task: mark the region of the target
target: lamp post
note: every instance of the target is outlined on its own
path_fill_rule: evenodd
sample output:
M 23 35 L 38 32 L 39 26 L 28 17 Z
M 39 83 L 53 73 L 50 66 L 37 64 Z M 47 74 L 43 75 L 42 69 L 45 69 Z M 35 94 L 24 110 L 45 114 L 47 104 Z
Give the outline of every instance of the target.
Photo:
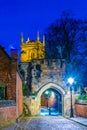
M 50 116 L 50 108 L 49 107 L 48 100 L 50 96 L 49 91 L 46 91 L 45 93 L 45 97 L 47 100 L 47 109 L 49 110 L 49 114 Z M 49 109 L 48 109 L 48 108 L 49 108 Z
M 72 78 L 68 78 L 68 81 L 70 85 L 70 97 L 71 101 L 70 108 L 70 117 L 73 117 L 73 112 L 72 99 L 72 85 L 74 81 L 74 79 Z
M 45 93 L 45 98 L 47 99 L 47 103 L 46 104 L 48 110 L 48 96 L 49 92 L 47 90 Z

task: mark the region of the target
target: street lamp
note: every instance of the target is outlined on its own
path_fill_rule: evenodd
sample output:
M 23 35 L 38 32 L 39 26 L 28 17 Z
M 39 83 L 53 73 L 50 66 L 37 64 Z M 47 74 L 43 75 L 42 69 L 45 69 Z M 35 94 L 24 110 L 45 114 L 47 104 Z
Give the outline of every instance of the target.
M 47 100 L 47 110 L 48 108 L 48 96 L 49 92 L 47 90 L 45 93 L 45 97 Z
M 74 79 L 72 78 L 68 78 L 68 82 L 70 83 L 70 97 L 71 101 L 70 110 L 70 117 L 73 117 L 73 112 L 72 99 L 72 85 L 74 81 Z
M 47 108 L 49 110 L 49 115 L 50 115 L 50 108 L 49 108 L 48 99 L 49 99 L 50 95 L 49 91 L 45 91 L 45 97 L 47 99 Z M 48 108 L 49 108 L 49 109 Z

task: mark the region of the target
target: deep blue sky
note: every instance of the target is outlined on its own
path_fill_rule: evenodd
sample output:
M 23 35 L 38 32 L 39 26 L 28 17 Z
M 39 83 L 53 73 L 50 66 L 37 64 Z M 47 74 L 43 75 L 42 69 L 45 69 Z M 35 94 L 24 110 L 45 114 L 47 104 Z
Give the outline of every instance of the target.
M 56 19 L 61 15 L 62 11 L 63 11 L 67 9 L 73 10 L 72 11 L 75 17 L 80 18 L 87 18 L 87 0 L 0 0 L 0 45 L 3 45 L 9 52 L 10 47 L 12 46 L 18 49 L 19 49 L 20 43 L 20 33 L 23 32 L 25 37 L 25 39 L 26 41 L 28 36 L 29 36 L 31 40 L 36 39 L 37 33 L 38 30 L 41 34 L 41 35 L 43 34 L 45 29 Z

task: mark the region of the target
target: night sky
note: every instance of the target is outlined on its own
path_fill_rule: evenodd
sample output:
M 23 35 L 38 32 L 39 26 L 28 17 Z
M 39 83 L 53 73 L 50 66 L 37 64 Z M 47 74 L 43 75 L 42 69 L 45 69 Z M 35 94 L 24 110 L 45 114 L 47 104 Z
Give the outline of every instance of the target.
M 43 35 L 46 28 L 56 19 L 61 15 L 62 11 L 69 9 L 73 12 L 73 15 L 77 18 L 86 18 L 87 20 L 87 0 L 0 0 L 0 45 L 4 46 L 7 50 L 9 54 L 9 51 L 12 46 L 13 47 L 17 49 L 19 49 L 20 43 L 20 35 L 22 31 L 24 34 L 25 40 L 26 42 L 28 35 L 32 41 L 33 40 L 36 39 L 38 30 L 40 32 L 41 36 Z

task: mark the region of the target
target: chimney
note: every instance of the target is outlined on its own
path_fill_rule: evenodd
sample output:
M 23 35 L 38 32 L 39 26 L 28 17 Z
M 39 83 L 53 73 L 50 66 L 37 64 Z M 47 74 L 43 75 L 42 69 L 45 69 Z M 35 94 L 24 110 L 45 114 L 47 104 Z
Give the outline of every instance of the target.
M 18 58 L 18 53 L 16 49 L 11 48 L 11 55 L 12 59 L 13 59 L 17 60 Z

